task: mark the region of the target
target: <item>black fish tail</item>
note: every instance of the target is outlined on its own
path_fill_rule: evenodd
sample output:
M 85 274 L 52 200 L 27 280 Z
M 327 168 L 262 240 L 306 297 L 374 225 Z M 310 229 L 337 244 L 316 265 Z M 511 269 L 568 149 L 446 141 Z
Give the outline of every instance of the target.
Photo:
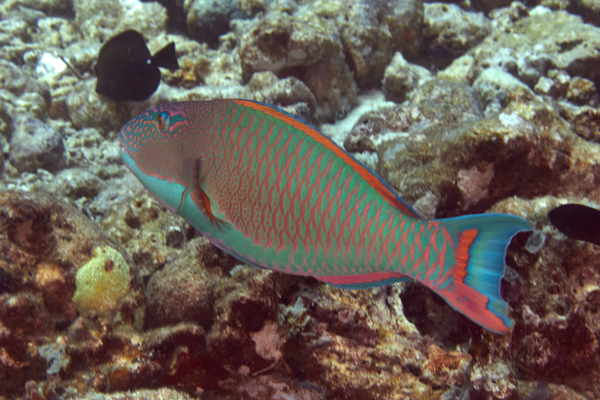
M 171 42 L 160 50 L 152 57 L 152 61 L 156 66 L 166 68 L 172 71 L 179 69 L 179 67 L 175 51 L 175 43 Z

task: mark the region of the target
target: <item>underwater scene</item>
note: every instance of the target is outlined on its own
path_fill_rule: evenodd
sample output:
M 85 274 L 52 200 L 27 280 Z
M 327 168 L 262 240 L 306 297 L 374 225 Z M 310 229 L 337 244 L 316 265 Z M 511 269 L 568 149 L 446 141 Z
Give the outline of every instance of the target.
M 600 398 L 600 0 L 439 0 L 0 0 L 0 400 L 212 399 L 305 400 L 434 399 L 587 400 Z

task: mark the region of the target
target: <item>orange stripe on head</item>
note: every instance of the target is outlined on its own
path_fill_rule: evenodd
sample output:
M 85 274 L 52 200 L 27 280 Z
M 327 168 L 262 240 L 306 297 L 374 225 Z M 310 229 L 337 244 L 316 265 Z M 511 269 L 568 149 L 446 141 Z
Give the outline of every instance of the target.
M 396 195 L 379 177 L 375 175 L 336 144 L 320 132 L 303 122 L 269 105 L 247 100 L 232 100 L 234 104 L 241 105 L 259 111 L 283 121 L 296 129 L 300 130 L 310 137 L 341 158 L 357 172 L 372 187 L 390 204 L 401 211 L 404 214 L 412 218 L 421 218 L 408 206 L 398 199 Z

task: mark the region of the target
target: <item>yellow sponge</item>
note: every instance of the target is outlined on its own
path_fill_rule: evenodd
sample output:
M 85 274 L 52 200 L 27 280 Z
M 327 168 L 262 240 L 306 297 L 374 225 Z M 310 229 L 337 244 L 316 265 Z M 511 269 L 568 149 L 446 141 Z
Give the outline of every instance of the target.
M 92 309 L 102 314 L 110 313 L 115 307 L 121 297 L 127 293 L 131 279 L 129 271 L 129 266 L 121 254 L 110 246 L 102 246 L 94 249 L 94 255 L 90 260 L 78 270 L 76 277 L 76 290 L 72 300 L 80 314 L 84 312 Z

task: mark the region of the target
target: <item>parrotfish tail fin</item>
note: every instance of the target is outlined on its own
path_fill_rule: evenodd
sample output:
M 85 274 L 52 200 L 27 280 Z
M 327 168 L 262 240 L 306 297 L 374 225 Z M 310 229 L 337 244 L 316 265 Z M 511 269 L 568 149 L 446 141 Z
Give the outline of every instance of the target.
M 157 66 L 168 69 L 172 71 L 179 69 L 178 63 L 175 50 L 175 45 L 172 41 L 155 54 L 152 58 L 152 62 Z
M 515 321 L 508 317 L 508 303 L 500 297 L 500 284 L 505 271 L 505 254 L 512 237 L 518 232 L 533 229 L 532 223 L 519 217 L 506 214 L 481 214 L 438 220 L 447 230 L 451 237 L 455 238 L 454 263 L 438 283 L 430 282 L 423 282 L 440 295 L 454 308 L 485 328 L 498 333 L 507 333 L 512 327 Z

